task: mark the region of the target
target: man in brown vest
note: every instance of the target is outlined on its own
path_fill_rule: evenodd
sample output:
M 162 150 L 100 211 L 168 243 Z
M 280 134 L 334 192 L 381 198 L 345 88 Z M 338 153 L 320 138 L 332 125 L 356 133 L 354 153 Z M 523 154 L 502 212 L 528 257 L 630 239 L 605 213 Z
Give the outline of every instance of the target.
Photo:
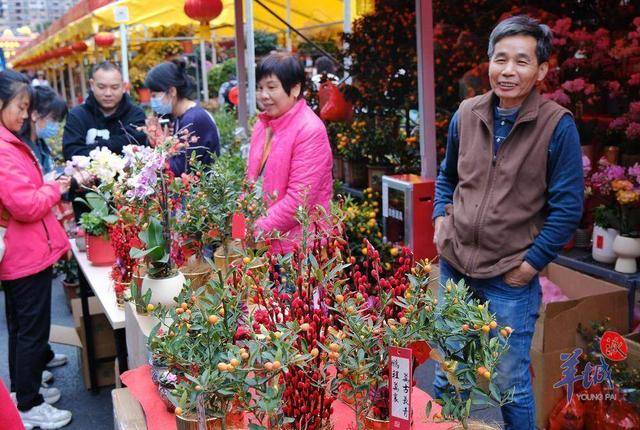
M 506 429 L 519 430 L 535 429 L 535 405 L 529 372 L 531 343 L 541 301 L 541 290 L 537 275 L 570 239 L 581 217 L 583 198 L 583 179 L 579 136 L 571 112 L 541 96 L 536 88 L 548 71 L 552 37 L 550 28 L 526 16 L 513 16 L 499 23 L 491 33 L 488 50 L 491 92 L 463 101 L 450 122 L 446 154 L 437 179 L 434 214 L 435 230 L 434 240 L 440 254 L 441 285 L 448 279 L 464 280 L 477 298 L 490 301 L 489 308 L 499 323 L 513 329 L 508 350 L 497 369 L 497 384 L 504 393 L 513 390 L 513 402 L 501 408 Z M 434 383 L 437 396 L 449 389 L 445 376 L 438 369 Z

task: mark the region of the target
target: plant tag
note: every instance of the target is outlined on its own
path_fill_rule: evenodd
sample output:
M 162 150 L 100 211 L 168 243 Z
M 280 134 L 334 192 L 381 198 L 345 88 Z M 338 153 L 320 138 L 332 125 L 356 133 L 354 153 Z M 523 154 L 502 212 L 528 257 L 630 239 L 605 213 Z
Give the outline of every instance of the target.
M 596 248 L 599 249 L 603 249 L 604 247 L 604 236 L 602 235 L 597 235 L 596 238 Z
M 399 348 L 391 347 L 389 355 L 390 359 L 390 386 L 390 417 L 389 430 L 411 430 L 411 414 L 412 410 L 411 397 L 411 393 L 413 384 L 412 377 L 412 367 L 413 363 L 412 350 L 409 348 Z

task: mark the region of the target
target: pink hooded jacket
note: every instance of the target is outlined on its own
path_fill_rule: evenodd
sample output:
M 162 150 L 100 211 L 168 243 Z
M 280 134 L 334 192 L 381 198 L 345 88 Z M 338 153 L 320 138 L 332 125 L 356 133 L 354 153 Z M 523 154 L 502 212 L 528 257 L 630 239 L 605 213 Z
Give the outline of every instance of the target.
M 266 139 L 266 128 L 271 126 L 272 132 L 271 151 L 265 165 L 263 176 L 263 194 L 267 196 L 276 193 L 276 200 L 271 202 L 266 216 L 259 220 L 256 227 L 263 231 L 278 231 L 287 235 L 288 239 L 272 244 L 272 250 L 283 254 L 290 252 L 299 240 L 301 233 L 301 226 L 295 218 L 296 207 L 304 204 L 310 209 L 320 205 L 329 213 L 331 199 L 333 192 L 332 169 L 333 159 L 326 129 L 322 121 L 303 100 L 299 100 L 287 113 L 275 119 L 263 114 L 259 114 L 259 121 L 255 124 L 251 139 L 247 176 L 251 180 L 257 181 Z
M 54 264 L 71 246 L 63 229 L 51 209 L 59 202 L 61 197 L 58 185 L 54 183 L 44 183 L 38 163 L 30 148 L 4 127 L 0 126 L 0 205 L 10 216 L 4 240 L 6 248 L 5 254 L 0 264 L 0 280 L 13 280 L 35 274 Z

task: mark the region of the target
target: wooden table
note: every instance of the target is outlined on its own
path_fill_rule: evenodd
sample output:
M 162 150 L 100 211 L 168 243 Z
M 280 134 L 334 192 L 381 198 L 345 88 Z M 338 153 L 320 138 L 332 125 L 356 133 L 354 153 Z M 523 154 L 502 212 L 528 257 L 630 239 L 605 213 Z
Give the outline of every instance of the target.
M 104 312 L 114 331 L 115 342 L 120 373 L 127 371 L 127 355 L 125 329 L 125 315 L 124 310 L 118 307 L 112 281 L 110 277 L 111 266 L 94 266 L 88 261 L 86 252 L 79 251 L 75 239 L 70 239 L 71 249 L 80 269 L 78 274 L 79 279 L 84 326 L 90 379 L 92 388 L 97 391 L 96 385 L 95 368 L 98 361 L 95 357 L 92 326 L 89 309 L 88 299 L 92 292 L 96 296 L 102 307 Z M 99 360 L 111 360 L 113 356 Z

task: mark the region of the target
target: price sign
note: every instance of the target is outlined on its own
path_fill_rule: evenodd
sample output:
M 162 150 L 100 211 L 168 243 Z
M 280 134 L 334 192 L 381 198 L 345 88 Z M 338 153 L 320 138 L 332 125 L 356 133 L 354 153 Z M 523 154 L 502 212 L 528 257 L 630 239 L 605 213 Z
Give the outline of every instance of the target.
M 413 384 L 412 377 L 412 367 L 413 363 L 412 350 L 408 348 L 395 348 L 393 346 L 390 350 L 390 376 L 389 381 L 390 385 L 390 417 L 389 430 L 411 430 L 411 424 L 412 406 L 411 399 L 411 393 Z

